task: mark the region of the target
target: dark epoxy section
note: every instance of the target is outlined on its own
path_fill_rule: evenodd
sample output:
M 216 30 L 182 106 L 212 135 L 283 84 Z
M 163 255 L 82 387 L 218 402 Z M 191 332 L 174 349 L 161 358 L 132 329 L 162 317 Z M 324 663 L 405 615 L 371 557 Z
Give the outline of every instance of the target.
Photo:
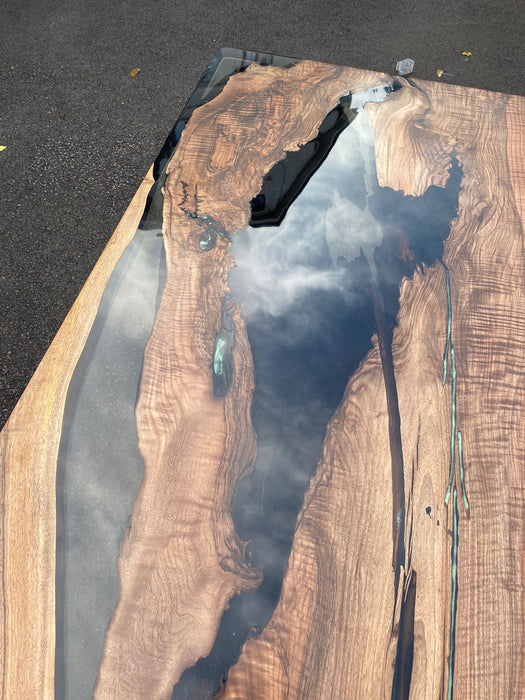
M 251 217 L 249 223 L 251 227 L 270 226 L 279 225 L 284 218 L 288 209 L 307 184 L 310 178 L 318 169 L 331 150 L 340 134 L 352 120 L 356 113 L 350 110 L 351 98 L 349 93 L 341 99 L 341 103 L 326 116 L 319 128 L 318 135 L 298 150 L 287 153 L 285 159 L 280 160 L 263 178 L 263 183 L 261 191 L 251 202 Z
M 405 597 L 402 604 L 400 619 L 398 649 L 394 671 L 393 687 L 391 696 L 392 700 L 408 700 L 410 695 L 411 675 L 413 666 L 414 648 L 414 629 L 417 576 L 417 572 L 412 572 L 411 578 L 407 588 Z
M 290 209 L 280 227 L 249 229 L 236 235 L 231 248 L 237 264 L 230 277 L 231 292 L 241 306 L 254 359 L 256 384 L 251 415 L 258 439 L 258 452 L 254 471 L 236 490 L 233 505 L 234 521 L 241 538 L 252 541 L 249 548 L 253 565 L 262 569 L 265 577 L 259 589 L 233 599 L 223 618 L 212 653 L 184 673 L 172 696 L 173 700 L 210 698 L 217 692 L 239 654 L 245 639 L 260 632 L 272 615 L 280 595 L 284 573 L 303 496 L 321 453 L 326 427 L 342 397 L 347 382 L 367 354 L 376 325 L 375 305 L 380 304 L 384 317 L 386 341 L 390 349 L 399 303 L 399 286 L 403 277 L 412 275 L 417 266 L 440 260 L 443 244 L 456 213 L 462 171 L 454 160 L 446 188 L 431 187 L 422 198 L 407 197 L 378 185 L 372 155 L 371 129 L 363 112 L 340 137 L 332 152 Z M 403 697 L 409 692 L 413 653 L 413 616 L 416 574 L 408 589 L 393 697 Z M 377 281 L 375 290 L 370 282 L 372 273 Z

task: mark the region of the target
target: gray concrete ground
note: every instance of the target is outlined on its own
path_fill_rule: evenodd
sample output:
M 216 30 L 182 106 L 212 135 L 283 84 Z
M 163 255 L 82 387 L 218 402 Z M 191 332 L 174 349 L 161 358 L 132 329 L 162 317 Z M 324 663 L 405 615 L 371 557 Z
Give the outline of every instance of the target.
M 249 0 L 214 1 L 138 0 L 3 0 L 0 9 L 0 145 L 8 146 L 0 154 L 0 426 L 6 420 L 69 309 L 215 49 L 227 46 L 392 72 L 397 59 L 409 56 L 415 60 L 415 77 L 435 80 L 437 68 L 450 75 L 441 80 L 481 88 L 525 95 L 524 59 L 525 11 L 521 0 L 422 0 L 405 3 L 392 0 L 357 2 L 300 0 L 254 2 Z M 140 66 L 141 73 L 133 79 L 129 71 Z M 462 49 L 473 52 L 469 60 L 461 56 Z

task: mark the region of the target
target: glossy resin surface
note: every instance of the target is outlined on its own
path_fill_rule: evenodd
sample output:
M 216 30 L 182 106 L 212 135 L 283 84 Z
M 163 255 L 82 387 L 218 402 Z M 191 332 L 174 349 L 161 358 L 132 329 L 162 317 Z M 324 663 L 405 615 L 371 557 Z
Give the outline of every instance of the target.
M 512 96 L 228 49 L 216 53 L 125 218 L 0 438 L 4 505 L 4 694 L 23 682 L 28 697 L 87 698 L 220 698 L 518 697 L 524 690 L 524 355 L 525 99 Z M 33 669 L 20 669 L 21 657 L 42 648 Z

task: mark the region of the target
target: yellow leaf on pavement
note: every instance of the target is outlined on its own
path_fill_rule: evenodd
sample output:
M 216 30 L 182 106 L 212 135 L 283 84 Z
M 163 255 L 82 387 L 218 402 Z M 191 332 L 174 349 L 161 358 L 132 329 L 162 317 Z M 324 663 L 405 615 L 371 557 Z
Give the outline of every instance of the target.
M 141 69 L 139 68 L 135 68 L 133 69 L 132 69 L 130 74 L 132 78 L 139 74 Z

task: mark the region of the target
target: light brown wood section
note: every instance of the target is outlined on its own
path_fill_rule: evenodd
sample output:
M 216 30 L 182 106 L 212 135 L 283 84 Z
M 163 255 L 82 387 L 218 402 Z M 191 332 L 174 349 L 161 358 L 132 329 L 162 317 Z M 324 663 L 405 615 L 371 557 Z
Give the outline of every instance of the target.
M 56 500 L 55 483 L 57 458 L 64 406 L 70 379 L 87 338 L 103 292 L 113 269 L 136 230 L 144 211 L 147 195 L 153 183 L 152 170 L 150 169 L 62 326 L 0 435 L 1 513 L 1 543 L 3 576 L 0 580 L 3 653 L 0 658 L 2 664 L 3 698 L 54 698 Z
M 464 171 L 457 215 L 444 248 L 444 261 L 450 272 L 453 341 L 457 366 L 457 427 L 462 433 L 466 488 L 470 504 L 470 521 L 465 514 L 457 472 L 459 527 L 457 619 L 453 691 L 456 698 L 513 698 L 525 695 L 524 660 L 525 430 L 525 285 L 524 227 L 525 99 L 418 81 L 416 88 L 407 83 L 384 103 L 367 106 L 375 131 L 379 184 L 420 197 L 431 184 L 444 186 L 453 155 Z M 390 458 L 387 442 L 386 400 L 376 345 L 349 383 L 343 401 L 328 427 L 323 456 L 300 513 L 281 597 L 274 615 L 259 638 L 248 640 L 219 697 L 223 699 L 391 698 L 397 628 L 390 539 L 391 491 Z M 393 354 L 399 400 L 406 489 L 406 544 L 408 575 L 417 574 L 414 625 L 414 654 L 410 698 L 447 698 L 450 650 L 452 499 L 447 510 L 443 503 L 448 480 L 452 406 L 450 357 L 446 386 L 441 386 L 447 319 L 445 267 L 438 263 L 401 283 L 399 323 L 394 333 Z
M 234 378 L 226 399 L 212 398 L 212 367 L 215 337 L 221 328 L 221 304 L 228 291 L 227 278 L 232 262 L 224 236 L 234 234 L 248 224 L 251 198 L 260 191 L 262 179 L 274 163 L 315 136 L 322 120 L 344 93 L 391 82 L 385 75 L 304 62 L 288 69 L 254 66 L 231 78 L 219 97 L 194 111 L 170 163 L 165 190 L 164 229 L 168 274 L 153 332 L 146 350 L 137 415 L 139 445 L 145 466 L 144 480 L 133 510 L 130 528 L 119 555 L 120 599 L 107 633 L 95 696 L 99 698 L 169 698 L 183 671 L 210 652 L 223 612 L 232 596 L 257 586 L 261 576 L 249 566 L 229 515 L 232 493 L 242 474 L 253 466 L 255 439 L 249 415 L 253 385 L 253 369 L 244 326 L 238 311 L 235 315 Z M 199 238 L 210 226 L 217 235 L 217 247 L 205 252 L 199 248 Z

